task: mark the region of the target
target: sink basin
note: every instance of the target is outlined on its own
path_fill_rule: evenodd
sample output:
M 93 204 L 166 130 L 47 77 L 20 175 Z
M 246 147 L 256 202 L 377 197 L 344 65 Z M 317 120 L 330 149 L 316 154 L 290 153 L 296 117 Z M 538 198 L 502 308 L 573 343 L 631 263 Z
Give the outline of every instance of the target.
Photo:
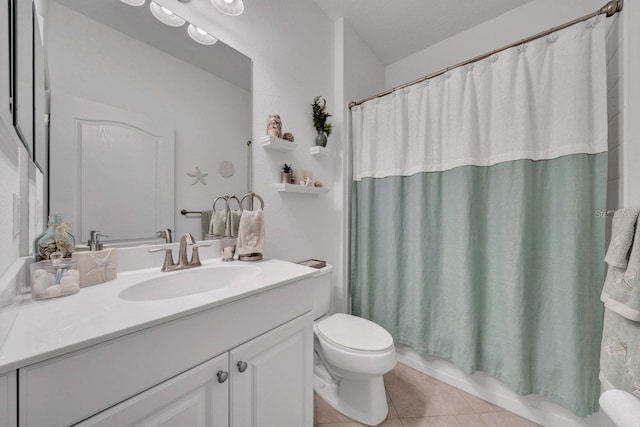
M 217 290 L 247 280 L 258 275 L 260 271 L 260 267 L 242 265 L 238 266 L 227 265 L 229 266 L 202 267 L 174 272 L 138 283 L 120 292 L 119 297 L 124 300 L 135 301 L 148 301 L 177 298 Z

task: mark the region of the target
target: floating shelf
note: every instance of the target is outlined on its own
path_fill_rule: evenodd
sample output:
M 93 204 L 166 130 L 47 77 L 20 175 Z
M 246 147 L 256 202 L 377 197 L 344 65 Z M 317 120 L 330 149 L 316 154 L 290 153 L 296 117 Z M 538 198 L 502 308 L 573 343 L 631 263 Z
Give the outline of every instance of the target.
M 329 189 L 322 187 L 322 188 L 302 186 L 303 185 L 289 184 L 276 184 L 276 187 L 279 192 L 306 193 L 304 194 L 325 194 L 329 192 Z
M 309 151 L 312 156 L 321 157 L 325 157 L 330 155 L 331 154 L 331 150 L 327 149 L 326 147 L 318 146 L 314 146 L 309 148 Z
M 297 146 L 297 144 L 283 139 L 274 137 L 267 135 L 268 136 L 261 137 L 260 141 L 265 149 L 270 149 L 280 151 L 290 151 L 294 150 Z

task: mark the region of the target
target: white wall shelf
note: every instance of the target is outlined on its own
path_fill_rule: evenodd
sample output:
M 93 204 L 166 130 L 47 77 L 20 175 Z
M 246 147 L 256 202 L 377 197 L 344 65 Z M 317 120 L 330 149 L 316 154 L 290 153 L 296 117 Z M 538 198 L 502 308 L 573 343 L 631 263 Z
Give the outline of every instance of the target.
M 327 149 L 326 147 L 318 146 L 314 146 L 309 148 L 309 151 L 312 156 L 319 157 L 326 157 L 330 155 L 331 154 L 331 150 Z
M 306 193 L 304 194 L 325 194 L 329 192 L 329 189 L 324 187 L 320 188 L 314 187 L 310 187 L 294 184 L 276 184 L 276 187 L 279 192 Z
M 297 146 L 297 144 L 283 139 L 274 137 L 268 135 L 263 137 L 259 140 L 263 143 L 262 144 L 265 149 L 270 149 L 280 151 L 290 151 L 294 150 Z

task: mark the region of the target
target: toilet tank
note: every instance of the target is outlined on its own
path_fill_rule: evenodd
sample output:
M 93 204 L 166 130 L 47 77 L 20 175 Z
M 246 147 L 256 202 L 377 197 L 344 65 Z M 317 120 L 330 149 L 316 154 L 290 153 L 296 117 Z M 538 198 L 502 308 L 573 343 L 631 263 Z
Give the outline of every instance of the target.
M 328 313 L 331 305 L 331 299 L 332 277 L 333 266 L 328 263 L 325 267 L 318 269 L 313 278 L 313 290 L 314 294 L 313 299 L 313 307 L 314 321 Z

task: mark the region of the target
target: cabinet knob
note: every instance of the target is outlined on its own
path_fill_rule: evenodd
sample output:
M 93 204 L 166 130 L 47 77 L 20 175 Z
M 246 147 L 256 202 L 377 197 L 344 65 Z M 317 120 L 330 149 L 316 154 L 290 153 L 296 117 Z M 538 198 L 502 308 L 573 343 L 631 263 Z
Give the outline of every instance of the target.
M 217 378 L 219 383 L 224 383 L 228 378 L 228 372 L 222 371 L 218 371 L 217 374 Z
M 241 373 L 245 371 L 246 371 L 247 367 L 248 366 L 246 362 L 242 361 L 239 361 L 237 364 L 238 369 Z

